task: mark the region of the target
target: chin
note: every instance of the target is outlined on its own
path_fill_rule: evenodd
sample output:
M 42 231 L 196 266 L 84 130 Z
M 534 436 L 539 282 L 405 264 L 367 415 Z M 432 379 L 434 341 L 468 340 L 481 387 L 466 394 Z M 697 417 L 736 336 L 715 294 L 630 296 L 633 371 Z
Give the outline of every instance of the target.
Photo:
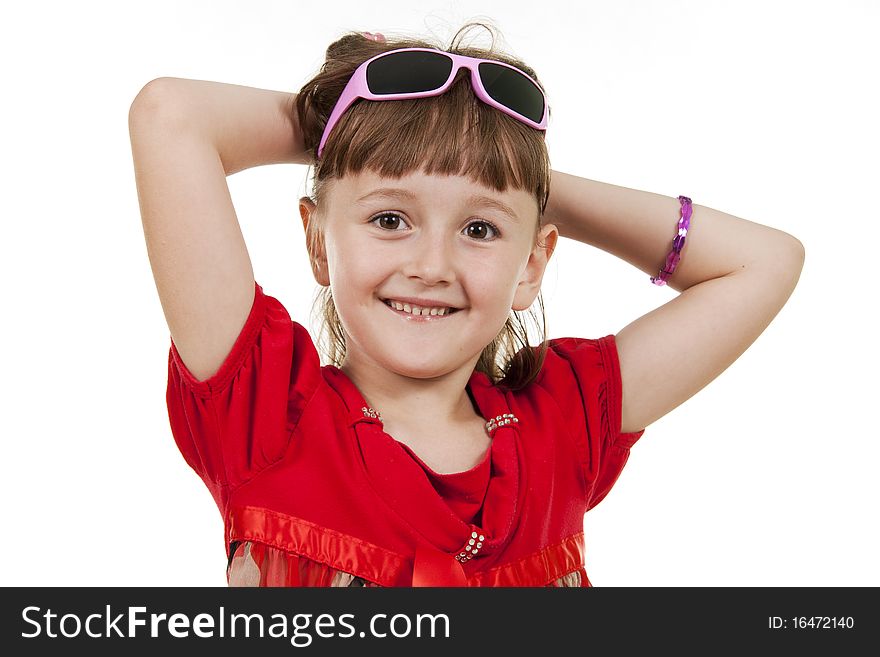
M 405 377 L 416 379 L 431 379 L 440 377 L 446 375 L 454 369 L 455 365 L 440 357 L 434 359 L 413 361 L 396 355 L 386 361 L 388 370 Z
M 411 364 L 406 364 L 399 366 L 393 366 L 388 369 L 401 376 L 414 379 L 421 379 L 425 380 L 437 378 L 447 374 L 450 370 L 443 368 L 439 368 L 435 365 L 427 365 L 422 367 L 414 366 Z

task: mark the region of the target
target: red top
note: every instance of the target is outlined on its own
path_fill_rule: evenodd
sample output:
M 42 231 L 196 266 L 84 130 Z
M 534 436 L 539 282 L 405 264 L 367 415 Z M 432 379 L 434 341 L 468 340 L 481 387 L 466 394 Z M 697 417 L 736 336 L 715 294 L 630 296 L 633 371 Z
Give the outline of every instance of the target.
M 621 381 L 614 335 L 595 339 L 565 338 L 551 339 L 542 370 L 535 381 L 522 390 L 506 393 L 475 369 L 467 385 L 478 410 L 487 421 L 492 441 L 484 461 L 465 473 L 437 474 L 404 445 L 390 436 L 351 380 L 334 365 L 322 366 L 308 330 L 290 317 L 284 306 L 255 283 L 255 300 L 244 327 L 223 364 L 215 374 L 201 383 L 187 370 L 172 341 L 169 354 L 167 400 L 171 431 L 182 455 L 211 491 L 224 520 L 229 585 L 361 586 L 591 586 L 584 567 L 583 514 L 606 497 L 628 459 L 631 447 L 645 431 L 621 434 Z

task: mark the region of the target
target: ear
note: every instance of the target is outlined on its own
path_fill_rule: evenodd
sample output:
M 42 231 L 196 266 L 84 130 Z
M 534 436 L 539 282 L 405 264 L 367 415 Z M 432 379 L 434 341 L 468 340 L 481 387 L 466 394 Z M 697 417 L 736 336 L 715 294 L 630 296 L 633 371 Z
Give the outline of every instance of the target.
M 329 274 L 324 246 L 323 235 L 318 234 L 316 242 L 318 242 L 315 246 L 316 252 L 312 254 L 308 240 L 308 230 L 309 222 L 313 220 L 317 220 L 317 207 L 313 201 L 308 197 L 302 197 L 299 202 L 299 210 L 303 224 L 303 228 L 307 237 L 307 249 L 314 277 L 318 284 L 326 287 L 330 285 Z
M 544 273 L 555 249 L 559 235 L 558 228 L 553 224 L 546 224 L 541 228 L 537 237 L 537 243 L 533 248 L 528 261 L 516 289 L 512 306 L 512 310 L 521 311 L 527 310 L 532 304 L 540 291 Z

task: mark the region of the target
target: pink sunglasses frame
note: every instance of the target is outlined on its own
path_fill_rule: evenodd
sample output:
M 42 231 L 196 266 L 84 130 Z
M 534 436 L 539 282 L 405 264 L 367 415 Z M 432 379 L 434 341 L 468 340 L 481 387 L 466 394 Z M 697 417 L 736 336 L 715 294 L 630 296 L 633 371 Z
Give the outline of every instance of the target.
M 533 78 L 518 68 L 500 61 L 470 57 L 430 48 L 401 48 L 381 53 L 364 62 L 355 70 L 337 102 L 326 124 L 317 152 L 317 158 L 321 157 L 326 142 L 332 130 L 341 117 L 357 99 L 375 100 L 398 100 L 436 96 L 447 92 L 461 67 L 470 69 L 472 88 L 479 99 L 489 105 L 538 130 L 547 130 L 549 107 L 543 91 Z M 396 94 L 372 94 L 367 85 L 366 69 L 371 62 L 391 54 L 405 51 L 414 51 L 437 52 L 447 56 L 452 60 L 453 64 L 449 77 L 443 85 L 436 89 L 428 91 Z M 524 76 L 531 81 L 544 97 L 544 110 L 541 122 L 535 122 L 492 99 L 486 91 L 480 79 L 478 65 L 483 62 L 487 62 L 509 68 Z

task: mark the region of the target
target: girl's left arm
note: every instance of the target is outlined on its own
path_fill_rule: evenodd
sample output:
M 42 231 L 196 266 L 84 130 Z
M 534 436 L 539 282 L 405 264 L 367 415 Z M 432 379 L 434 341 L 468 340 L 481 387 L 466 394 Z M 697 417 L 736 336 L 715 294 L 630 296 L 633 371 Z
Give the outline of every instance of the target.
M 685 402 L 725 370 L 755 341 L 786 303 L 798 281 L 806 255 L 802 243 L 790 234 L 694 203 L 692 216 L 680 262 L 666 283 L 680 295 L 629 324 L 615 335 L 621 369 L 623 406 L 621 432 L 637 432 Z M 657 276 L 666 261 L 679 220 L 681 204 L 677 198 L 613 185 L 553 171 L 550 197 L 542 222 L 556 224 L 561 236 L 584 242 L 626 260 L 649 276 Z

